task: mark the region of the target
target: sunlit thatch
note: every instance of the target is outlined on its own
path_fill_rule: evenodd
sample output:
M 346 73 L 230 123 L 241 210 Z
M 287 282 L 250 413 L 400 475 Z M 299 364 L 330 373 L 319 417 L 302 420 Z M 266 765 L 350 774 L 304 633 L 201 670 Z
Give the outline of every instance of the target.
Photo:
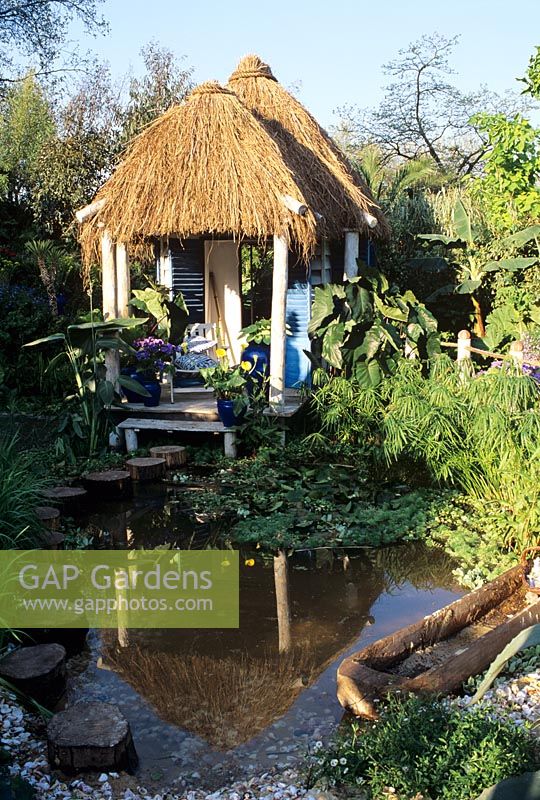
M 366 232 L 368 228 L 362 212 L 366 211 L 378 218 L 378 224 L 371 233 L 379 239 L 388 235 L 388 227 L 385 219 L 358 173 L 352 169 L 337 146 L 306 109 L 277 81 L 268 65 L 255 55 L 249 55 L 242 59 L 234 73 L 230 77 L 228 85 L 257 116 L 277 143 L 287 165 L 293 173 L 310 207 L 324 216 L 326 231 L 331 237 L 342 238 L 344 228 L 351 228 Z
M 289 211 L 283 203 L 283 195 L 289 195 L 304 204 L 306 200 L 271 137 L 234 93 L 214 83 L 205 83 L 194 90 L 182 104 L 173 107 L 150 125 L 134 140 L 115 172 L 98 193 L 96 199 L 106 198 L 105 206 L 82 227 L 81 240 L 86 259 L 93 253 L 104 229 L 108 230 L 113 240 L 134 244 L 147 237 L 173 234 L 183 238 L 193 235 L 229 235 L 263 240 L 275 233 L 288 236 L 305 257 L 313 251 L 317 236 L 317 223 L 311 211 L 302 217 Z

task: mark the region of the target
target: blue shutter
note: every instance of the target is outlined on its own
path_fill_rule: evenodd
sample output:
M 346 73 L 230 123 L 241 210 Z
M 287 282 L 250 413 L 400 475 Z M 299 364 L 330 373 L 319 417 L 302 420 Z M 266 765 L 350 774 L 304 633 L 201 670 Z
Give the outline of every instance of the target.
M 302 383 L 310 383 L 311 377 L 311 363 L 303 351 L 312 349 L 308 334 L 308 326 L 310 318 L 311 304 L 311 289 L 305 266 L 301 265 L 290 270 L 286 306 L 286 321 L 293 335 L 286 336 L 285 371 L 285 386 L 289 388 L 299 388 Z
M 200 239 L 186 239 L 181 242 L 177 240 L 170 240 L 169 244 L 170 250 L 173 291 L 182 293 L 189 312 L 189 323 L 205 323 L 205 297 L 204 274 L 204 242 Z

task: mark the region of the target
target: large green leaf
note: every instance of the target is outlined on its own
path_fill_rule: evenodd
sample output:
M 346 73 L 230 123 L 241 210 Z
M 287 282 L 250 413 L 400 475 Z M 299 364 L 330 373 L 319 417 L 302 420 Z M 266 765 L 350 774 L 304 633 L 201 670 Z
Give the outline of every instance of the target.
M 104 380 L 98 382 L 97 389 L 97 394 L 104 406 L 109 407 L 113 403 L 114 399 L 114 387 L 112 383 L 108 380 Z
M 342 347 L 345 334 L 345 326 L 342 322 L 332 321 L 328 327 L 322 341 L 322 357 L 332 366 L 341 370 L 343 364 Z
M 485 676 L 471 700 L 471 704 L 480 701 L 499 674 L 502 672 L 508 660 L 521 650 L 540 644 L 540 624 L 536 624 L 522 631 L 509 642 L 491 664 Z
M 409 316 L 408 311 L 404 311 L 397 307 L 386 304 L 376 295 L 374 295 L 374 299 L 376 307 L 383 316 L 398 322 L 407 322 Z
M 38 346 L 44 344 L 54 343 L 61 342 L 65 342 L 67 337 L 62 333 L 57 333 L 49 336 L 38 339 L 28 343 L 24 344 L 23 347 L 27 347 Z
M 463 282 L 456 287 L 455 292 L 461 294 L 471 294 L 482 285 L 480 280 L 468 280 Z
M 334 315 L 335 299 L 345 299 L 345 292 L 343 288 L 332 284 L 329 284 L 322 287 L 315 287 L 311 313 L 311 318 L 308 329 L 309 335 L 316 335 L 321 332 L 319 329 Z
M 517 257 L 513 258 L 501 259 L 497 261 L 488 261 L 483 267 L 483 271 L 490 272 L 501 270 L 516 271 L 521 269 L 525 269 L 535 264 L 539 260 L 534 257 Z
M 503 239 L 501 243 L 504 246 L 511 246 L 520 247 L 532 240 L 540 237 L 540 224 L 536 224 L 519 231 L 514 234 Z
M 378 363 L 375 361 L 367 361 L 365 362 L 359 362 L 355 368 L 355 377 L 360 386 L 367 388 L 375 387 L 382 381 L 382 373 Z
M 348 284 L 345 288 L 345 295 L 351 311 L 351 315 L 354 320 L 361 323 L 370 322 L 373 318 L 373 305 L 371 299 L 371 293 L 364 287 L 354 284 Z
M 438 326 L 437 321 L 433 314 L 422 304 L 417 304 L 414 308 L 414 315 L 419 323 L 427 334 L 438 334 Z
M 150 397 L 150 394 L 146 388 L 138 381 L 128 376 L 120 375 L 117 380 L 119 385 L 143 397 Z
M 458 237 L 466 242 L 470 245 L 474 244 L 474 239 L 470 217 L 469 217 L 461 200 L 458 198 L 455 203 L 453 215 L 454 227 Z
M 460 237 L 452 237 L 440 234 L 418 234 L 416 238 L 430 242 L 443 244 L 445 246 L 450 248 L 457 247 L 465 247 L 468 243 Z

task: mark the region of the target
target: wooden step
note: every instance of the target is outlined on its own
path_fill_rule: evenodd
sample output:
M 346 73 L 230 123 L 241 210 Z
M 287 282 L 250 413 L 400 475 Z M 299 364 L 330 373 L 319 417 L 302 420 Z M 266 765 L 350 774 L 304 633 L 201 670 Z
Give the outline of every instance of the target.
M 138 448 L 137 432 L 142 430 L 155 431 L 164 431 L 168 433 L 209 433 L 223 435 L 225 455 L 232 458 L 236 457 L 236 430 L 232 428 L 226 428 L 221 421 L 200 421 L 185 419 L 163 419 L 129 418 L 117 425 L 118 429 L 124 431 L 126 436 L 126 447 L 129 453 Z

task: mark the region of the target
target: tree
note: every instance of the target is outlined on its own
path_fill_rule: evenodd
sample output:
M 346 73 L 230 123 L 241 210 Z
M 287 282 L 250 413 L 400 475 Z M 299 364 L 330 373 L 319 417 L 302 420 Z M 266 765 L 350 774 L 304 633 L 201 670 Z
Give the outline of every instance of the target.
M 388 159 L 411 160 L 428 155 L 440 171 L 460 176 L 474 172 L 485 150 L 485 136 L 469 121 L 475 113 L 494 107 L 522 105 L 517 98 L 502 100 L 484 88 L 472 93 L 463 93 L 450 82 L 449 77 L 453 72 L 448 61 L 460 37 L 448 38 L 435 33 L 420 39 L 399 52 L 398 58 L 382 67 L 390 79 L 383 102 L 377 109 L 360 109 L 349 107 L 342 109 L 341 135 L 352 146 L 376 143 Z
M 191 67 L 184 68 L 173 52 L 159 45 L 155 42 L 149 42 L 141 51 L 146 72 L 142 78 L 133 77 L 130 82 L 128 103 L 123 113 L 122 126 L 122 141 L 127 142 L 153 120 L 168 110 L 171 106 L 181 102 L 192 87 L 191 76 L 193 71 Z
M 540 218 L 540 130 L 521 114 L 516 114 L 510 117 L 503 113 L 479 113 L 473 118 L 473 122 L 486 138 L 482 175 L 473 181 L 472 190 L 483 197 L 493 229 L 497 231 L 513 230 L 517 227 L 534 223 Z M 536 54 L 531 57 L 525 77 L 519 80 L 526 85 L 522 92 L 540 101 L 540 47 L 536 47 Z
M 65 41 L 69 22 L 76 17 L 82 21 L 87 31 L 97 33 L 105 28 L 105 22 L 97 13 L 97 6 L 103 0 L 0 0 L 0 82 L 14 80 L 10 73 L 13 66 L 12 53 L 16 52 L 30 58 L 34 66 L 43 73 L 54 71 L 51 65 L 59 53 Z
M 50 104 L 32 72 L 21 82 L 10 88 L 0 105 L 0 192 L 11 202 L 30 206 L 34 190 L 39 180 L 39 161 L 42 150 L 56 133 L 55 124 Z

